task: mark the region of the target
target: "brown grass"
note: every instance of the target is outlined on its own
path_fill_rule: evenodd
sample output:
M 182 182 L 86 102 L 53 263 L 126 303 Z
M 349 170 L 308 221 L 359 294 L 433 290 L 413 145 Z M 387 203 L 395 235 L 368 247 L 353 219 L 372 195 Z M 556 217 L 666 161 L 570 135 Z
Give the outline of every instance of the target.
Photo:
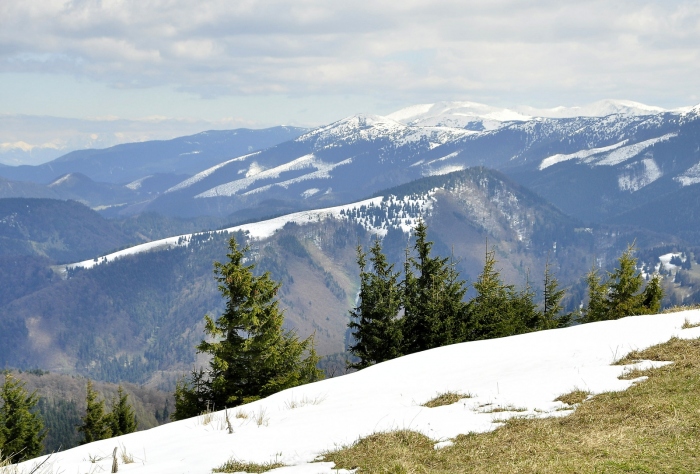
M 448 391 L 448 392 L 441 393 L 432 399 L 425 403 L 421 405 L 425 407 L 432 408 L 449 405 L 456 403 L 465 398 L 471 398 L 471 394 L 464 394 L 457 392 L 452 392 Z
M 590 394 L 590 392 L 583 390 L 579 389 L 575 389 L 570 392 L 557 397 L 554 401 L 560 401 L 569 405 L 573 405 L 582 403 Z
M 433 449 L 434 441 L 420 434 L 408 431 L 399 431 L 372 435 L 344 448 L 326 454 L 324 460 L 335 462 L 337 468 L 358 468 L 357 474 L 372 473 L 586 473 L 700 473 L 700 340 L 672 340 L 666 343 L 628 355 L 620 363 L 642 359 L 675 361 L 671 365 L 639 372 L 649 378 L 625 391 L 600 394 L 582 404 L 568 417 L 543 419 L 521 418 L 507 420 L 501 428 L 489 433 L 461 435 L 454 439 L 454 444 L 439 450 Z
M 256 474 L 263 473 L 276 468 L 283 467 L 284 464 L 277 462 L 270 462 L 261 464 L 255 463 L 248 463 L 236 460 L 237 459 L 231 459 L 221 466 L 212 470 L 215 473 L 230 473 L 243 472 L 251 474 Z
M 690 321 L 686 318 L 681 328 L 684 329 L 689 329 L 693 328 L 700 327 L 700 323 L 690 323 Z

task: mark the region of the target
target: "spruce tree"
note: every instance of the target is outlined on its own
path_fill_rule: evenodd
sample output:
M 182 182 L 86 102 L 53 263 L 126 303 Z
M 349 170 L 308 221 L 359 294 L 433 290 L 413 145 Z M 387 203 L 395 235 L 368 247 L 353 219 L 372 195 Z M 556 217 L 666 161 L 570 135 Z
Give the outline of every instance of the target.
M 495 267 L 497 263 L 494 250 L 489 250 L 487 244 L 484 267 L 481 273 L 473 285 L 477 295 L 468 303 L 469 315 L 469 324 L 465 340 L 476 340 L 507 336 L 522 332 L 521 324 L 514 312 L 513 303 L 516 293 L 515 288 L 511 285 L 504 284 L 500 277 L 500 273 Z
M 415 256 L 407 256 L 403 286 L 403 294 L 404 316 L 402 320 L 402 332 L 404 344 L 404 354 L 412 353 L 460 341 L 462 335 L 461 322 L 465 306 L 462 300 L 466 291 L 465 283 L 459 277 L 453 262 L 447 263 L 451 259 L 431 256 L 432 242 L 427 240 L 427 227 L 421 219 L 415 229 L 416 242 L 414 246 Z
M 276 299 L 280 284 L 272 280 L 268 272 L 260 276 L 253 275 L 254 264 L 244 265 L 245 255 L 249 248 L 240 249 L 234 237 L 229 240 L 228 263 L 215 262 L 215 272 L 219 290 L 226 301 L 226 310 L 216 321 L 209 315 L 205 316 L 205 333 L 210 337 L 196 346 L 199 352 L 209 354 L 211 359 L 205 384 L 206 390 L 206 403 L 197 407 L 201 412 L 208 407 L 213 409 L 235 406 L 262 398 L 285 389 L 320 379 L 323 373 L 315 367 L 319 359 L 314 350 L 312 336 L 301 341 L 293 331 L 283 330 L 283 314 Z M 186 393 L 192 388 L 180 385 L 180 399 L 192 399 Z M 182 418 L 177 405 L 175 419 Z
M 589 293 L 589 302 L 584 311 L 583 322 L 590 322 L 617 319 L 628 316 L 654 313 L 659 311 L 663 293 L 659 275 L 655 275 L 645 288 L 640 291 L 645 281 L 637 267 L 637 260 L 634 256 L 634 244 L 631 244 L 618 259 L 618 265 L 613 272 L 609 272 L 606 280 L 602 281 L 596 270 L 591 270 L 587 276 Z
M 8 372 L 4 372 L 5 379 L 0 391 L 0 400 L 2 404 L 0 408 L 0 451 L 3 457 L 14 463 L 38 456 L 43 450 L 42 442 L 46 434 L 42 420 L 35 409 L 38 402 L 38 397 L 36 393 L 28 394 L 24 387 L 25 383 L 17 379 Z
M 83 419 L 83 424 L 78 427 L 78 431 L 83 433 L 83 439 L 80 444 L 86 444 L 91 442 L 109 438 L 112 436 L 111 430 L 109 424 L 109 418 L 105 413 L 104 404 L 104 400 L 98 400 L 98 394 L 93 387 L 92 381 L 88 379 L 87 386 L 86 405 L 87 403 L 86 413 Z
M 128 402 L 128 395 L 120 385 L 118 388 L 118 392 L 117 397 L 113 398 L 112 403 L 112 408 L 111 412 L 108 416 L 108 420 L 112 436 L 117 436 L 135 432 L 137 427 L 136 421 L 133 408 Z
M 643 284 L 643 277 L 636 267 L 637 259 L 633 257 L 634 246 L 632 243 L 623 253 L 619 258 L 617 268 L 611 273 L 609 273 L 608 285 L 609 289 L 607 308 L 607 319 L 619 319 L 626 316 L 642 314 L 649 312 L 642 305 L 642 298 L 639 292 Z
M 360 246 L 357 247 L 357 261 L 360 271 L 360 288 L 358 304 L 354 309 L 350 311 L 351 319 L 348 325 L 353 332 L 355 343 L 348 349 L 359 359 L 357 363 L 348 364 L 352 368 L 361 369 L 374 364 L 395 358 L 401 355 L 401 331 L 398 315 L 401 305 L 401 295 L 398 282 L 399 273 L 393 271 L 393 264 L 388 263 L 386 257 L 382 252 L 380 241 L 376 239 L 370 249 L 370 261 L 372 265 L 371 271 L 367 271 L 366 264 L 366 255 Z
M 548 257 L 545 267 L 543 290 L 543 305 L 538 328 L 543 330 L 566 327 L 571 323 L 573 316 L 570 312 L 562 314 L 563 309 L 562 300 L 566 292 L 565 289 L 560 288 L 557 280 L 551 269 L 551 264 Z
M 588 288 L 588 304 L 583 310 L 583 315 L 581 321 L 585 323 L 599 321 L 607 319 L 607 303 L 608 287 L 607 282 L 603 281 L 597 269 L 594 267 L 586 274 L 586 280 Z

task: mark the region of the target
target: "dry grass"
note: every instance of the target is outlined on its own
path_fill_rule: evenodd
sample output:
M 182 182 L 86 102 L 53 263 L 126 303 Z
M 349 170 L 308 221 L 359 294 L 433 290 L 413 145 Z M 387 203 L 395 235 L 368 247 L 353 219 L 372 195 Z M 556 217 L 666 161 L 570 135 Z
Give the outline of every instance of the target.
M 258 427 L 263 426 L 268 426 L 269 420 L 266 409 L 261 407 L 259 411 L 259 412 L 254 415 L 254 420 Z
M 239 409 L 235 414 L 235 418 L 240 419 L 248 419 L 250 415 L 249 413 L 241 409 Z
M 425 403 L 420 406 L 431 408 L 442 406 L 451 405 L 458 402 L 462 399 L 467 398 L 471 398 L 471 394 L 464 394 L 457 392 L 452 392 L 448 391 L 448 392 L 441 393 L 432 399 Z
M 554 401 L 560 401 L 569 405 L 574 405 L 579 404 L 586 400 L 590 394 L 590 392 L 576 388 L 570 392 L 557 397 Z
M 690 323 L 690 321 L 686 318 L 681 328 L 684 329 L 689 329 L 693 328 L 700 327 L 700 323 Z
M 125 445 L 121 445 L 120 456 L 123 465 L 124 464 L 130 464 L 135 462 L 133 454 L 127 452 Z
M 433 449 L 434 441 L 418 433 L 401 431 L 371 435 L 350 446 L 326 454 L 324 460 L 335 462 L 337 468 L 358 468 L 358 474 L 371 473 L 547 473 L 695 473 L 700 471 L 700 340 L 672 340 L 667 343 L 628 355 L 621 363 L 642 359 L 675 361 L 670 365 L 638 372 L 648 377 L 646 381 L 636 384 L 626 391 L 600 394 L 582 404 L 568 417 L 543 419 L 521 418 L 507 420 L 501 428 L 489 433 L 461 435 L 454 439 L 454 445 L 438 450 Z
M 319 395 L 314 398 L 310 398 L 305 395 L 299 401 L 292 397 L 291 399 L 285 402 L 286 409 L 293 409 L 302 407 L 308 405 L 318 405 L 324 401 L 326 397 Z
M 693 304 L 691 305 L 679 305 L 667 308 L 662 311 L 661 314 L 666 314 L 692 310 L 700 309 L 700 304 Z
M 241 462 L 235 459 L 231 459 L 221 466 L 212 470 L 215 473 L 232 473 L 243 472 L 251 474 L 263 473 L 276 468 L 283 467 L 284 465 L 278 462 L 270 462 L 262 464 Z

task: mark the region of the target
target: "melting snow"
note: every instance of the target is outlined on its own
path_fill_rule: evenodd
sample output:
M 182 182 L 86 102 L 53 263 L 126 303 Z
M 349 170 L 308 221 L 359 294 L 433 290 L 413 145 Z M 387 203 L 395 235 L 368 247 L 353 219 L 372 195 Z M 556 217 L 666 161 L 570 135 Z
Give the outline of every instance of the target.
M 217 170 L 227 165 L 232 162 L 243 161 L 252 156 L 259 154 L 261 152 L 257 152 L 235 158 L 221 163 L 201 172 L 166 190 L 165 193 L 170 193 L 182 189 L 186 188 L 202 180 L 207 177 L 213 173 Z
M 663 174 L 655 161 L 651 158 L 647 158 L 637 162 L 626 166 L 623 172 L 618 178 L 618 183 L 620 190 L 625 191 L 635 192 L 660 178 Z
M 687 186 L 695 184 L 700 183 L 700 163 L 697 163 L 683 173 L 683 174 L 673 178 L 683 186 Z
M 124 186 L 126 187 L 133 190 L 137 190 L 141 188 L 144 181 L 152 177 L 154 175 L 150 175 L 143 177 L 136 180 Z
M 687 318 L 691 323 L 700 322 L 699 310 L 669 314 L 632 317 L 498 339 L 456 344 L 402 357 L 354 373 L 291 389 L 229 411 L 234 432 L 230 435 L 225 428 L 224 412 L 216 412 L 209 423 L 202 417 L 175 422 L 148 430 L 92 443 L 54 454 L 50 460 L 54 472 L 110 472 L 112 450 L 117 446 L 134 456 L 135 463 L 119 465 L 119 473 L 150 473 L 181 472 L 207 474 L 233 457 L 241 461 L 262 463 L 276 460 L 289 466 L 270 471 L 279 474 L 331 474 L 349 471 L 337 471 L 331 463 L 313 462 L 324 452 L 379 431 L 405 428 L 421 432 L 433 439 L 439 448 L 458 435 L 471 432 L 487 432 L 498 428 L 499 421 L 514 416 L 566 416 L 571 410 L 558 410 L 566 406 L 554 399 L 575 389 L 589 390 L 592 394 L 624 390 L 641 380 L 621 380 L 617 378 L 633 366 L 610 365 L 631 351 L 667 341 L 672 337 L 700 338 L 700 328 L 680 329 Z M 448 391 L 457 391 L 474 395 L 455 404 L 434 408 L 420 406 L 436 395 Z M 525 411 L 492 413 L 494 408 L 503 409 L 510 407 Z M 39 457 L 18 467 L 23 470 L 43 460 Z M 647 361 L 640 364 L 645 367 L 662 365 Z M 93 464 L 89 459 L 105 456 Z M 236 418 L 237 412 L 248 417 Z
M 612 152 L 598 161 L 593 163 L 597 166 L 606 165 L 610 166 L 619 164 L 637 155 L 647 148 L 661 142 L 666 141 L 677 136 L 677 133 L 670 133 L 660 137 L 644 141 L 631 145 L 623 147 Z M 584 160 L 588 162 L 593 160 Z
M 618 148 L 626 144 L 629 140 L 625 140 L 618 143 L 605 147 L 595 148 L 587 150 L 583 150 L 570 154 L 557 154 L 544 159 L 539 166 L 539 170 L 542 170 L 557 163 L 574 159 L 582 160 L 594 155 L 604 153 Z

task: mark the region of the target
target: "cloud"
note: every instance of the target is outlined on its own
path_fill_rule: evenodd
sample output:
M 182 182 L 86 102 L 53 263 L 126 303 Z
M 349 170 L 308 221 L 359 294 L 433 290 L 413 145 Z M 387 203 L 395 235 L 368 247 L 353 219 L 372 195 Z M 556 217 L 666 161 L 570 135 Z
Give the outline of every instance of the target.
M 124 89 L 168 85 L 206 98 L 225 95 L 278 94 L 299 95 L 340 94 L 371 95 L 396 101 L 415 102 L 462 97 L 504 104 L 557 105 L 561 100 L 569 104 L 609 97 L 630 98 L 668 106 L 685 104 L 695 95 L 700 66 L 700 6 L 694 1 L 581 0 L 576 2 L 503 0 L 476 1 L 358 0 L 353 2 L 256 0 L 194 2 L 181 0 L 128 1 L 124 0 L 4 0 L 0 5 L 0 72 L 66 73 Z

